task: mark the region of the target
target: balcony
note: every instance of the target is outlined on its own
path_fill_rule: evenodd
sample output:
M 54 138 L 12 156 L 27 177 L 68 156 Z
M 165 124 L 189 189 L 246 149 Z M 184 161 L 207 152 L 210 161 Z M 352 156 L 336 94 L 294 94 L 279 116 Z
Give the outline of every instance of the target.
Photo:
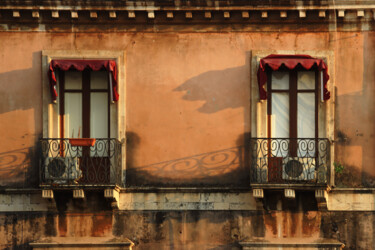
M 78 188 L 101 188 L 121 186 L 122 180 L 122 170 L 121 159 L 122 143 L 116 139 L 112 138 L 96 138 L 93 146 L 87 145 L 75 145 L 67 138 L 48 138 L 40 140 L 42 153 L 41 157 L 39 173 L 40 173 L 40 186 L 46 188 L 67 188 L 71 187 Z
M 251 182 L 252 186 L 264 187 L 291 186 L 300 186 L 309 187 L 325 186 L 329 183 L 330 173 L 330 143 L 328 139 L 324 138 L 300 138 L 296 139 L 288 138 L 250 138 L 251 162 Z

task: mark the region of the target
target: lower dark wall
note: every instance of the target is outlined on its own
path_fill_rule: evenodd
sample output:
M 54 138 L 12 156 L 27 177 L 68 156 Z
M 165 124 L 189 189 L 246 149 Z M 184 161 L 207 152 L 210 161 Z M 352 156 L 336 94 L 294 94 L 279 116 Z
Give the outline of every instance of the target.
M 135 243 L 135 249 L 194 249 L 200 247 L 200 249 L 240 249 L 239 242 L 255 238 L 271 239 L 279 237 L 288 238 L 292 241 L 294 237 L 319 238 L 329 238 L 338 240 L 346 245 L 345 249 L 375 249 L 374 233 L 375 229 L 375 212 L 328 212 L 306 211 L 297 212 L 275 211 L 112 211 L 104 211 L 88 213 L 70 212 L 63 213 L 53 212 L 0 213 L 0 249 L 28 249 L 30 242 L 46 237 L 126 237 Z
M 322 235 L 327 238 L 334 238 L 344 243 L 345 245 L 345 249 L 375 249 L 375 241 L 374 237 L 375 233 L 375 212 L 326 212 L 322 214 L 321 225 L 320 230 Z

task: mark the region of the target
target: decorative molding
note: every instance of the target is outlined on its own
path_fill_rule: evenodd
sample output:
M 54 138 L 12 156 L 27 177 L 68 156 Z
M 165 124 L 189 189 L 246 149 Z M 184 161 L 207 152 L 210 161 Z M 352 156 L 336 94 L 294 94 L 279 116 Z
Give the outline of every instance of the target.
M 148 18 L 150 19 L 154 19 L 155 18 L 155 14 L 154 11 L 149 11 L 147 14 Z
M 53 199 L 54 197 L 53 190 L 49 190 L 46 189 L 42 190 L 42 197 L 46 199 Z
M 119 208 L 120 194 L 118 190 L 116 189 L 105 189 L 104 192 L 104 197 L 110 201 L 111 201 L 111 204 L 112 208 Z
M 51 14 L 52 18 L 59 18 L 59 11 L 52 11 Z
M 339 250 L 345 248 L 345 244 L 338 241 L 334 239 L 329 239 L 319 238 L 319 240 L 312 240 L 309 238 L 304 239 L 300 242 L 291 240 L 290 238 L 278 238 L 267 240 L 260 238 L 254 238 L 246 240 L 239 242 L 243 250 L 248 250 L 271 249 L 318 249 L 335 250 Z
M 90 14 L 90 18 L 94 19 L 98 18 L 98 15 L 96 11 L 91 11 Z
M 134 245 L 135 244 L 126 238 L 98 237 L 50 237 L 46 238 L 43 238 L 28 244 L 35 250 L 48 249 L 80 249 L 84 248 L 85 249 L 118 249 L 131 250 Z
M 128 14 L 128 18 L 135 18 L 136 16 L 134 11 L 129 11 Z
M 287 11 L 280 11 L 280 17 L 283 18 L 287 18 Z
M 338 3 L 329 5 L 296 5 L 296 4 L 287 6 L 271 5 L 262 5 L 254 6 L 250 5 L 236 6 L 219 6 L 221 7 L 213 6 L 158 6 L 142 5 L 140 4 L 136 6 L 127 5 L 123 6 L 97 5 L 79 5 L 75 4 L 69 5 L 43 5 L 35 6 L 34 4 L 24 5 L 15 5 L 9 4 L 0 6 L 0 9 L 17 10 L 15 9 L 30 10 L 59 10 L 63 11 L 70 10 L 74 7 L 74 10 L 81 11 L 114 11 L 112 10 L 121 11 L 184 11 L 182 12 L 191 11 L 276 11 L 299 10 L 361 10 L 375 9 L 375 5 L 373 2 L 370 4 L 342 4 Z
M 13 17 L 18 18 L 20 18 L 20 12 L 18 11 L 13 11 Z
M 173 12 L 167 12 L 167 15 L 165 16 L 169 19 L 175 18 L 174 17 L 174 16 Z
M 264 198 L 264 190 L 262 189 L 253 189 L 253 197 L 256 198 Z
M 285 189 L 284 191 L 284 195 L 286 198 L 295 199 L 295 190 L 293 189 Z
M 75 189 L 77 190 L 73 190 L 73 198 L 78 199 L 83 199 L 85 198 L 85 194 L 83 189 Z
M 149 192 L 142 190 L 114 190 L 119 192 L 119 210 L 183 210 L 249 210 L 253 211 L 258 210 L 263 210 L 262 198 L 257 198 L 253 196 L 253 191 L 240 191 L 242 192 L 225 191 L 199 192 L 200 188 L 196 188 L 195 192 L 188 192 L 188 190 L 182 192 L 176 187 L 174 192 L 169 189 L 164 192 L 157 191 Z M 375 211 L 375 191 L 364 189 L 342 190 L 332 190 L 329 192 L 323 189 L 319 189 L 315 195 L 320 210 L 337 211 Z M 9 191 L 0 195 L 0 212 L 50 211 L 56 209 L 52 190 L 46 190 L 43 197 L 40 189 L 30 190 L 23 190 L 22 189 Z M 108 194 L 109 201 L 113 202 L 114 195 Z M 324 203 L 328 204 L 325 209 Z
M 76 11 L 72 11 L 71 14 L 71 18 L 76 19 L 78 18 L 78 12 Z
M 344 17 L 345 15 L 345 10 L 338 10 L 338 17 Z
M 112 18 L 116 18 L 117 16 L 115 11 L 110 11 L 109 13 L 109 17 Z
M 296 17 L 307 20 L 307 12 L 309 12 L 309 19 L 316 17 L 324 18 L 337 13 L 337 17 L 342 18 L 346 17 L 350 13 L 356 13 L 356 15 L 350 15 L 350 20 L 374 19 L 375 4 L 341 5 L 340 4 L 323 6 L 319 5 L 306 5 L 300 6 L 296 5 L 290 6 L 253 6 L 249 5 L 239 6 L 222 6 L 218 7 L 206 6 L 152 6 L 148 5 L 126 6 L 115 6 L 65 5 L 35 6 L 31 5 L 8 5 L 0 6 L 0 13 L 8 11 L 12 11 L 12 16 L 24 20 L 28 20 L 29 16 L 27 12 L 31 13 L 33 18 L 38 18 L 48 11 L 53 19 L 66 19 L 68 15 L 62 15 L 63 12 L 70 12 L 70 19 L 85 20 L 86 14 L 83 12 L 89 13 L 91 19 L 104 19 L 106 15 L 110 20 L 127 16 L 130 19 L 134 19 L 139 16 L 142 21 L 146 21 L 143 14 L 146 13 L 147 19 L 172 19 L 179 15 L 183 15 L 187 19 L 194 19 L 201 20 L 201 15 L 206 19 L 220 20 L 225 19 L 236 21 L 253 18 L 261 17 L 261 19 L 276 18 L 271 12 L 279 12 L 279 18 L 282 20 L 296 19 Z M 99 12 L 107 14 L 99 16 Z M 371 15 L 366 15 L 366 12 L 371 13 Z M 23 14 L 21 18 L 21 10 Z
M 247 11 L 242 11 L 242 18 L 250 18 L 249 12 Z
M 317 201 L 319 210 L 327 210 L 327 205 L 328 195 L 327 190 L 322 189 L 319 189 L 315 190 L 315 197 Z
M 32 11 L 32 17 L 35 18 L 39 18 L 40 16 L 39 11 Z

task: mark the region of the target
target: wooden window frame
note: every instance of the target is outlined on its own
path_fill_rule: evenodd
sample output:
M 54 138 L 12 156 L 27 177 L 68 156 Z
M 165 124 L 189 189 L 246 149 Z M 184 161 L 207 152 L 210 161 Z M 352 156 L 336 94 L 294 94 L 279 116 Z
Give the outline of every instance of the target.
M 267 137 L 271 139 L 271 132 L 272 98 L 272 93 L 289 93 L 289 139 L 293 139 L 290 142 L 290 154 L 293 158 L 297 156 L 297 139 L 299 139 L 297 130 L 298 124 L 298 116 L 297 118 L 298 110 L 298 93 L 314 93 L 314 100 L 315 118 L 314 116 L 315 124 L 315 137 L 312 139 L 317 139 L 319 136 L 319 109 L 320 83 L 319 70 L 315 67 L 309 70 L 304 69 L 301 67 L 297 67 L 291 70 L 284 67 L 277 71 L 288 72 L 289 74 L 289 89 L 276 89 L 278 90 L 272 88 L 272 72 L 277 72 L 270 69 L 267 70 L 267 133 Z M 310 71 L 315 72 L 315 89 L 298 90 L 298 72 L 302 71 Z
M 110 90 L 109 81 L 107 81 L 107 89 L 91 89 L 90 73 L 94 71 L 86 69 L 80 73 L 82 73 L 82 89 L 65 89 L 65 73 L 69 71 L 59 71 L 59 94 L 60 101 L 59 112 L 60 134 L 60 138 L 68 138 L 64 133 L 65 128 L 64 124 L 65 106 L 65 93 L 82 93 L 82 138 L 90 138 L 90 121 L 91 93 L 99 92 L 104 93 L 106 92 L 108 97 L 107 100 L 107 127 L 108 129 L 106 138 L 109 138 L 111 133 L 110 128 L 110 95 L 111 91 Z M 80 72 L 79 70 L 75 72 Z

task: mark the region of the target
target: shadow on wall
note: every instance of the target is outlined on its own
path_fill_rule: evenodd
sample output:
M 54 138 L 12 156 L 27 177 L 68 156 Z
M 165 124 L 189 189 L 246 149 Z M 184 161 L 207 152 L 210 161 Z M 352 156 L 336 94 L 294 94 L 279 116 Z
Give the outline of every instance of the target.
M 203 152 L 199 154 L 152 164 L 145 166 L 138 166 L 134 157 L 137 148 L 142 147 L 141 138 L 137 134 L 130 132 L 127 133 L 127 186 L 224 186 L 230 186 L 249 187 L 249 168 L 250 108 L 249 95 L 250 97 L 249 68 L 250 54 L 246 53 L 246 63 L 242 66 L 221 70 L 209 71 L 201 74 L 188 80 L 172 91 L 184 92 L 183 100 L 190 101 L 204 101 L 204 104 L 196 111 L 207 114 L 212 114 L 227 109 L 235 109 L 242 108 L 243 116 L 243 123 L 235 127 L 244 126 L 242 134 L 239 133 L 237 138 L 233 138 L 236 146 L 211 152 Z M 232 124 L 231 119 L 226 119 L 224 124 L 218 125 L 230 128 Z M 203 141 L 195 143 L 205 143 Z
M 41 83 L 41 51 L 32 53 L 32 67 L 20 70 L 16 70 L 5 72 L 0 74 L 0 120 L 3 122 L 0 125 L 2 136 L 0 148 L 0 186 L 23 187 L 30 187 L 37 186 L 38 182 L 38 149 L 37 142 L 41 135 L 42 123 L 42 99 L 41 86 L 33 83 Z
M 237 142 L 240 146 L 219 150 L 167 161 L 152 164 L 144 166 L 135 166 L 133 156 L 135 151 L 140 143 L 140 139 L 136 134 L 127 132 L 127 163 L 126 186 L 161 186 L 165 187 L 172 186 L 227 186 L 248 187 L 250 178 L 249 153 L 249 143 L 243 144 L 244 141 L 248 141 L 249 134 L 244 135 L 239 137 Z
M 371 91 L 367 90 L 368 86 L 364 86 L 363 92 L 356 92 L 352 94 L 337 96 L 336 102 L 338 107 L 343 106 L 342 109 L 349 110 L 353 107 L 360 107 L 361 111 L 359 112 L 346 112 L 336 115 L 336 116 L 340 130 L 336 130 L 336 142 L 335 146 L 336 156 L 334 160 L 335 165 L 343 166 L 341 170 L 336 170 L 335 175 L 335 182 L 337 187 L 375 187 L 375 171 L 373 167 L 374 155 L 374 151 L 375 147 L 374 142 L 375 135 L 373 122 L 367 122 L 363 119 L 366 115 L 370 120 L 374 113 L 369 110 L 371 105 L 366 106 L 370 103 L 374 101 L 374 96 L 370 97 Z M 350 120 L 355 120 L 360 122 L 354 127 L 344 127 L 345 125 L 340 126 L 340 122 L 345 123 Z M 371 104 L 375 107 L 375 103 Z
M 244 108 L 245 113 L 248 107 L 244 107 L 244 102 L 242 101 L 246 98 L 245 94 L 251 94 L 246 92 L 249 88 L 250 84 L 248 79 L 249 73 L 248 64 L 244 66 L 222 70 L 210 71 L 190 79 L 178 87 L 173 90 L 176 91 L 182 91 L 186 93 L 182 98 L 188 101 L 203 101 L 205 102 L 197 111 L 208 114 L 217 112 L 226 109 Z M 239 79 L 239 76 L 244 76 L 243 81 L 233 79 Z M 247 113 L 244 118 L 250 118 L 250 112 Z
M 363 71 L 355 74 L 363 74 L 363 82 L 355 85 L 359 87 L 361 83 L 363 88 L 359 91 L 336 96 L 336 127 L 339 128 L 336 132 L 335 137 L 337 142 L 335 145 L 336 154 L 335 163 L 343 166 L 343 170 L 335 173 L 336 185 L 340 187 L 375 187 L 375 168 L 373 167 L 375 146 L 375 76 L 374 72 L 375 66 L 375 59 L 372 53 L 365 53 L 371 51 L 375 51 L 375 37 L 365 33 L 364 38 Z
M 37 164 L 32 164 L 32 162 L 38 162 L 35 152 L 36 150 L 31 147 L 30 148 L 26 148 L 5 152 L 0 153 L 0 186 L 24 187 L 29 182 L 28 180 L 37 178 L 35 171 L 31 166 L 35 166 L 37 169 Z

